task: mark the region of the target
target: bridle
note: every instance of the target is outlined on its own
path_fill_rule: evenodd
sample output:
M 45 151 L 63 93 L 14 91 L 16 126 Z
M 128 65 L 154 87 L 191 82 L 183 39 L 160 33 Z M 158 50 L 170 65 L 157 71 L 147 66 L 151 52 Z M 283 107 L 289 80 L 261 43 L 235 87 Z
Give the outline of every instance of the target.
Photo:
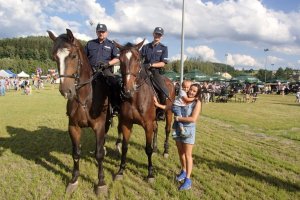
M 135 82 L 134 83 L 135 87 L 133 89 L 134 92 L 138 91 L 139 88 L 145 83 L 147 78 L 142 78 L 141 75 L 142 68 L 142 64 L 140 60 L 137 61 L 137 62 L 139 69 L 137 72 L 132 72 L 132 67 L 129 63 L 129 65 L 126 69 L 125 73 L 122 73 L 122 76 L 125 76 L 125 81 L 128 77 L 129 80 L 131 75 L 132 76 L 136 78 Z M 128 50 L 123 50 L 125 51 L 120 54 L 125 54 L 129 52 L 132 52 L 131 49 L 126 49 Z M 121 89 L 121 93 L 123 97 L 126 96 L 124 91 L 122 90 Z M 123 82 L 122 84 L 124 84 Z
M 74 73 L 70 75 L 66 74 L 67 75 L 63 74 L 59 74 L 59 78 L 71 78 L 75 79 L 74 85 L 76 94 L 77 97 L 78 95 L 77 93 L 80 88 L 81 88 L 85 85 L 91 83 L 95 76 L 92 76 L 89 80 L 82 82 L 80 82 L 80 74 L 81 68 L 83 64 L 80 58 L 80 54 L 78 53 L 79 49 L 78 51 L 78 46 L 77 46 L 73 44 L 71 45 L 75 46 L 78 57 L 78 62 L 77 64 L 75 73 Z
M 122 75 L 125 75 L 125 77 L 130 76 L 135 76 L 133 77 L 138 78 L 139 75 L 142 68 L 141 67 L 141 63 L 139 60 L 138 63 L 140 68 L 138 72 L 136 73 L 132 73 L 131 70 L 131 65 L 129 65 L 128 70 L 127 68 L 125 74 Z M 129 49 L 127 50 L 125 50 L 127 51 L 122 54 L 125 54 L 132 51 Z

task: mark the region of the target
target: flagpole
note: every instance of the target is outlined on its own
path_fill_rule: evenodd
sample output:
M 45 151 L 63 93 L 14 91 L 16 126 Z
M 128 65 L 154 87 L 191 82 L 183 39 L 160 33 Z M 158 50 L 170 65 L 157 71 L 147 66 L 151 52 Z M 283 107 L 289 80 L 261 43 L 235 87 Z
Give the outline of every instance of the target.
M 185 1 L 183 0 L 182 9 L 182 22 L 181 37 L 181 55 L 180 70 L 180 83 L 184 82 L 183 81 L 184 64 L 184 56 L 183 58 L 184 54 L 184 9 L 185 11 L 184 7 Z M 180 90 L 181 88 L 181 83 L 180 85 Z

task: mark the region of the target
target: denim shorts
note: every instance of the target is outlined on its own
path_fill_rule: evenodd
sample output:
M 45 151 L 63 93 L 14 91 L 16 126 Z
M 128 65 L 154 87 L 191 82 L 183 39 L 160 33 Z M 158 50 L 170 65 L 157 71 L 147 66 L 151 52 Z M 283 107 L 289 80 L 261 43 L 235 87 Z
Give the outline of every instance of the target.
M 186 131 L 186 135 L 187 134 L 191 135 L 188 137 L 177 137 L 173 139 L 176 141 L 181 142 L 187 144 L 194 144 L 195 142 L 195 126 L 186 126 L 188 127 L 184 127 Z M 176 131 L 177 135 L 181 135 L 180 134 L 179 130 L 180 131 L 177 127 Z

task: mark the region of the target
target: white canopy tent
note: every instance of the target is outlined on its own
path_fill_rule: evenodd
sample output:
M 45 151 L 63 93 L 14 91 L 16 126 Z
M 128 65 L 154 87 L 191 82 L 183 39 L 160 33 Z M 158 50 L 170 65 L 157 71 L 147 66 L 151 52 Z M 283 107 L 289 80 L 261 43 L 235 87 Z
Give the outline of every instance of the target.
M 4 70 L 0 70 L 0 77 L 10 77 L 10 74 L 8 73 Z
M 17 73 L 17 77 L 28 78 L 29 78 L 29 75 L 23 71 L 21 72 L 18 74 Z

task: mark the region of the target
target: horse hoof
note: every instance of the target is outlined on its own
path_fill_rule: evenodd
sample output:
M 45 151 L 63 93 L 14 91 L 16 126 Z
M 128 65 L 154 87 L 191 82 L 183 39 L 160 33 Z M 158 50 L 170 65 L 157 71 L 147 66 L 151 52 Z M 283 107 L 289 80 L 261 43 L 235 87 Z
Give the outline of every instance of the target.
M 78 185 L 78 181 L 77 181 L 73 183 L 69 183 L 66 189 L 66 194 L 71 194 L 77 189 Z
M 167 153 L 165 153 L 163 154 L 164 158 L 168 158 L 169 156 L 169 154 Z
M 100 186 L 96 185 L 95 188 L 95 192 L 98 197 L 100 194 L 104 196 L 107 196 L 108 192 L 108 187 L 105 185 Z
M 123 175 L 119 174 L 117 174 L 116 176 L 115 174 L 114 181 L 122 180 L 123 179 Z
M 155 181 L 154 177 L 150 177 L 149 179 L 148 177 L 148 183 L 152 183 L 150 184 L 154 183 L 154 179 Z

